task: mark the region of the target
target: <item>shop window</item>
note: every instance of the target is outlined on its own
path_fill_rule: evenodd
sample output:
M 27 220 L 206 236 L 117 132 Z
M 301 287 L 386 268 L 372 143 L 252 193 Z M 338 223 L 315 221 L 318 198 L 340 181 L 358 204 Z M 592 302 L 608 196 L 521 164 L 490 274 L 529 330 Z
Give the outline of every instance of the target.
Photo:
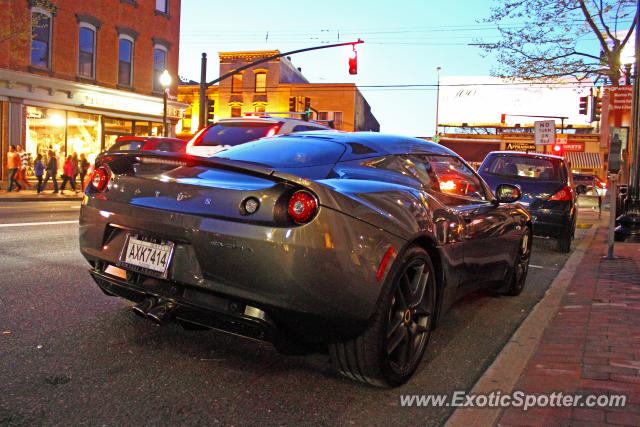
M 133 42 L 130 40 L 122 36 L 119 40 L 119 51 L 118 74 L 118 84 L 125 86 L 132 86 L 132 70 L 133 66 L 132 62 L 133 54 Z
M 232 75 L 232 87 L 231 89 L 232 93 L 238 93 L 242 92 L 242 74 L 236 74 Z
M 26 109 L 26 124 L 25 151 L 31 154 L 31 158 L 34 160 L 37 154 L 46 154 L 48 150 L 52 150 L 59 156 L 64 156 L 66 152 L 66 146 L 67 118 L 66 111 L 48 108 L 44 108 L 29 106 Z
M 241 107 L 239 106 L 235 106 L 231 107 L 231 117 L 241 117 Z
M 78 70 L 78 74 L 83 77 L 94 78 L 95 50 L 96 36 L 95 38 L 96 33 L 95 29 L 89 26 L 89 24 L 81 24 L 79 31 L 79 49 Z
M 156 46 L 154 49 L 154 58 L 153 81 L 153 90 L 157 92 L 162 92 L 164 89 L 159 78 L 167 67 L 167 53 L 166 49 L 162 46 Z
M 150 126 L 149 122 L 136 121 L 134 124 L 134 135 L 137 136 L 149 136 L 150 134 Z
M 48 69 L 50 69 L 51 44 L 52 28 L 52 15 L 48 12 L 38 8 L 33 8 L 31 12 L 31 30 L 32 35 L 31 40 L 31 65 Z
M 255 76 L 255 92 L 258 93 L 265 93 L 266 91 L 266 73 L 256 73 Z
M 75 153 L 79 156 L 84 153 L 92 164 L 100 150 L 99 127 L 99 115 L 94 115 L 69 111 L 67 115 L 67 155 Z

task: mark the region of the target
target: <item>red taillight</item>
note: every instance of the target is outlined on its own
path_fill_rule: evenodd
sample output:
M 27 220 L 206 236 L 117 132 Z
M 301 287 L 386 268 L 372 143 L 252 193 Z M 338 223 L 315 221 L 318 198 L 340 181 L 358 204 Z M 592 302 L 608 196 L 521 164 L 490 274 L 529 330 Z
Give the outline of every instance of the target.
M 288 214 L 293 220 L 295 222 L 299 224 L 305 223 L 312 219 L 317 212 L 318 208 L 318 204 L 316 198 L 310 193 L 306 191 L 298 191 L 294 193 L 289 201 L 288 208 Z
M 198 131 L 187 143 L 185 151 L 190 154 L 191 149 L 195 144 L 197 142 L 199 143 L 203 134 L 209 127 L 207 126 Z
M 275 125 L 270 128 L 269 129 L 266 134 L 265 137 L 271 137 L 275 135 L 278 131 L 280 126 L 279 125 Z
M 568 201 L 572 200 L 573 195 L 573 191 L 571 187 L 569 186 L 568 186 L 563 188 L 554 194 L 549 200 L 564 201 Z
M 101 192 L 105 189 L 109 181 L 110 175 L 106 168 L 100 167 L 95 170 L 91 179 L 91 183 L 94 189 Z
M 597 184 L 602 188 L 607 188 L 607 183 L 602 181 Z

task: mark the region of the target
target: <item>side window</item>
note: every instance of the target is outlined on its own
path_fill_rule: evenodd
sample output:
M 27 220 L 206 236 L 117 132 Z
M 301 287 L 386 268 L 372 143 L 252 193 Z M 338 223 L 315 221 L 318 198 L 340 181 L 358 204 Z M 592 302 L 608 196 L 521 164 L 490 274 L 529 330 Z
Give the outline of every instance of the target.
M 488 200 L 480 180 L 471 169 L 466 166 L 462 161 L 457 158 L 451 156 L 439 155 L 433 156 L 425 156 L 426 160 L 429 162 L 437 180 L 437 185 L 433 187 L 444 193 L 452 195 L 465 197 L 482 200 Z

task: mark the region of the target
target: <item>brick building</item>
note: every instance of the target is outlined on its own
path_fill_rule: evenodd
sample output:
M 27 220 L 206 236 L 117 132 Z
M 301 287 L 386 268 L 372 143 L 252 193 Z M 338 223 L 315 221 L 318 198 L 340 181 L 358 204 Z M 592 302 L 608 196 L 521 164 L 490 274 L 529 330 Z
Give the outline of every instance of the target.
M 113 143 L 120 135 L 163 135 L 163 88 L 158 77 L 166 69 L 174 79 L 168 92 L 176 94 L 181 0 L 98 0 L 86 1 L 64 0 L 2 0 L 0 10 L 0 124 L 2 177 L 6 179 L 6 153 L 10 144 L 20 144 L 33 156 L 52 148 L 60 157 L 74 152 L 87 154 L 90 160 Z M 168 115 L 175 125 L 185 105 L 169 100 Z
M 379 131 L 379 125 L 372 113 L 369 105 L 354 83 L 328 84 L 310 83 L 292 63 L 290 57 L 281 57 L 249 68 L 207 89 L 207 123 L 221 118 L 239 116 L 247 113 L 260 112 L 301 112 L 310 109 L 311 119 L 331 121 L 335 128 L 350 131 Z M 185 112 L 185 117 L 178 125 L 177 130 L 180 136 L 188 137 L 198 130 L 199 106 L 199 85 L 191 83 L 178 86 L 178 100 L 190 105 Z M 256 51 L 254 52 L 224 52 L 219 54 L 221 75 L 255 61 L 277 55 L 279 51 Z

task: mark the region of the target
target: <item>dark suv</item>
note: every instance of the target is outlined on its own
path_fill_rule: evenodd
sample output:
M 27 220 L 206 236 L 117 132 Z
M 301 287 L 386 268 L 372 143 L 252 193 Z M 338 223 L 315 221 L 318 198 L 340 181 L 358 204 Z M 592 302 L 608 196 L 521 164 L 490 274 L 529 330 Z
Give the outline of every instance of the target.
M 562 252 L 569 252 L 575 229 L 577 212 L 576 205 L 576 197 L 573 187 L 572 177 L 568 170 L 567 164 L 562 157 L 532 153 L 508 152 L 491 152 L 485 158 L 479 169 L 479 173 L 489 185 L 494 193 L 498 184 L 505 183 L 517 185 L 521 188 L 523 196 L 520 202 L 531 212 L 533 223 L 533 233 L 537 235 L 552 237 L 558 240 L 558 249 Z

